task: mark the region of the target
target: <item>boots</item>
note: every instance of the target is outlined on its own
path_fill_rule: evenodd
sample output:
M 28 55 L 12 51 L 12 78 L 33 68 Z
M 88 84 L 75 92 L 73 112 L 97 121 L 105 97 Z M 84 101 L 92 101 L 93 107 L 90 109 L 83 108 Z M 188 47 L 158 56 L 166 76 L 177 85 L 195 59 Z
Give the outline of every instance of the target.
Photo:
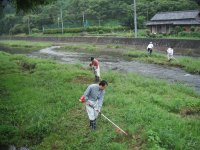
M 94 120 L 90 120 L 91 126 L 90 124 L 91 129 L 96 130 L 96 119 Z
M 101 79 L 97 76 L 95 76 L 95 82 L 99 82 L 100 80 Z
M 90 120 L 90 124 L 89 127 L 92 127 L 92 120 Z

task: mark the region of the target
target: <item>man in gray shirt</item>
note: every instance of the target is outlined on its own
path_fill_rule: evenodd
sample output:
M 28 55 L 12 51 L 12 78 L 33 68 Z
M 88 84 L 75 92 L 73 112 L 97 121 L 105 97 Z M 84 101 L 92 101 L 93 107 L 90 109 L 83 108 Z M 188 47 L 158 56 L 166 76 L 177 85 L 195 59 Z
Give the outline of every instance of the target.
M 98 115 L 101 110 L 101 108 L 103 103 L 104 93 L 105 95 L 105 90 L 108 85 L 107 81 L 103 80 L 101 81 L 100 81 L 99 85 L 97 84 L 93 84 L 89 85 L 85 92 L 84 91 L 84 95 L 86 102 L 86 109 L 90 122 L 90 127 L 95 130 L 96 128 L 96 119 Z

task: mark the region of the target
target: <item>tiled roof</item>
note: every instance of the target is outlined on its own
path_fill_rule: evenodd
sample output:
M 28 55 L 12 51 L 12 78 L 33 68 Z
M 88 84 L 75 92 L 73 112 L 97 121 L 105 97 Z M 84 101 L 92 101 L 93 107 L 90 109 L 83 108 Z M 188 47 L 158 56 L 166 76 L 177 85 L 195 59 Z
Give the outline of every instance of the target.
M 154 16 L 151 20 L 151 21 L 166 20 L 174 20 L 189 19 L 195 19 L 199 14 L 200 16 L 200 11 L 198 10 L 189 10 L 187 11 L 180 11 L 166 12 L 162 12 L 158 13 L 155 15 Z

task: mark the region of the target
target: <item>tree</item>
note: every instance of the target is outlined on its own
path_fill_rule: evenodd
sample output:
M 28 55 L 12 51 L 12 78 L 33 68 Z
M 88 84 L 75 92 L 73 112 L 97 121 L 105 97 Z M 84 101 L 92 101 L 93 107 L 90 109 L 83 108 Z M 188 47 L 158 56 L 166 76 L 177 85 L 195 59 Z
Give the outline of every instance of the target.
M 22 11 L 26 12 L 30 10 L 35 8 L 36 6 L 41 5 L 46 5 L 54 1 L 57 1 L 55 0 L 0 0 L 0 9 L 2 13 L 3 8 L 5 8 L 8 3 L 10 3 L 14 5 L 18 12 L 22 10 Z
M 199 5 L 200 5 L 200 0 L 193 0 Z

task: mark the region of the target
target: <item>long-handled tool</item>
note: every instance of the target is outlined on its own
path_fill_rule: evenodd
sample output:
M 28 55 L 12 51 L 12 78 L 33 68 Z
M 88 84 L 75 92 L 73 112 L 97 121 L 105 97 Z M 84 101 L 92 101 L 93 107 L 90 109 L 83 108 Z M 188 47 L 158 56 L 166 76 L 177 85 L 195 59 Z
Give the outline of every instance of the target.
M 173 59 L 177 61 L 178 61 L 173 55 L 172 57 Z
M 115 126 L 117 128 L 126 135 L 129 135 L 123 130 L 113 122 L 102 113 L 101 112 L 101 116 L 102 116 Z
M 102 115 L 100 116 L 102 116 L 111 123 L 118 129 L 126 135 L 129 135 L 117 125 L 107 117 L 102 113 L 97 110 L 95 110 L 96 109 L 92 106 L 90 105 L 87 106 L 90 106 L 92 108 L 96 111 L 97 111 Z M 86 104 L 86 102 L 84 96 L 83 96 L 78 100 L 81 102 Z

